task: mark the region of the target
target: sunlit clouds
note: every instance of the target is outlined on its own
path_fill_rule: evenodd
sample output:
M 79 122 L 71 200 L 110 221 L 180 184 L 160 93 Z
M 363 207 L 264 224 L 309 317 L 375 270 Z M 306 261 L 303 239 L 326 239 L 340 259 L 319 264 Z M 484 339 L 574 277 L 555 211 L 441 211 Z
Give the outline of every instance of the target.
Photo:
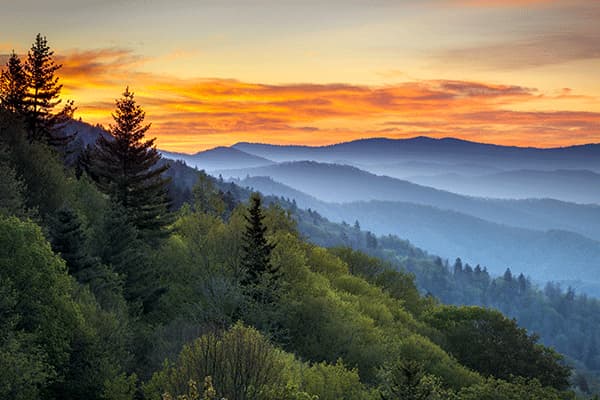
M 14 3 L 0 15 L 0 60 L 13 49 L 24 54 L 38 30 L 45 34 L 63 67 L 60 72 L 65 97 L 75 99 L 79 116 L 92 123 L 108 124 L 115 99 L 129 85 L 146 111 L 159 147 L 188 152 L 242 141 L 323 144 L 371 136 L 403 137 L 420 135 L 449 136 L 487 142 L 548 147 L 600 141 L 600 78 L 600 3 L 587 0 L 471 0 L 333 1 L 151 0 L 85 2 L 66 0 L 41 4 L 32 0 Z
M 92 123 L 109 124 L 115 98 L 129 85 L 146 111 L 148 120 L 153 123 L 152 134 L 157 136 L 159 146 L 166 149 L 190 152 L 219 145 L 228 145 L 240 141 L 259 141 L 275 143 L 297 143 L 319 145 L 371 136 L 404 137 L 423 135 L 438 137 L 453 136 L 477 141 L 522 145 L 552 146 L 600 141 L 600 113 L 562 110 L 541 112 L 533 110 L 524 111 L 528 104 L 550 102 L 566 99 L 578 100 L 580 96 L 565 88 L 554 94 L 544 94 L 533 88 L 477 82 L 442 80 L 413 81 L 391 85 L 370 86 L 346 84 L 265 84 L 213 78 L 183 79 L 172 76 L 136 71 L 146 60 L 121 49 L 73 51 L 58 58 L 63 65 L 61 72 L 66 97 L 77 100 L 79 116 Z

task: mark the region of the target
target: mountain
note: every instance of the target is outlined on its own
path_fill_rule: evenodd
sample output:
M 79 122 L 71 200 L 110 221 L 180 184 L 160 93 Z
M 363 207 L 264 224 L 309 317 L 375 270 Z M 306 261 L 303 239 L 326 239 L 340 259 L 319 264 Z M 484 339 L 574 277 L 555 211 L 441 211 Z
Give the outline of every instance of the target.
M 588 169 L 600 172 L 600 144 L 593 144 L 565 147 L 544 149 L 528 147 L 504 146 L 472 142 L 453 138 L 436 139 L 427 137 L 416 137 L 408 139 L 371 138 L 320 147 L 298 146 L 285 146 L 239 142 L 232 147 L 244 152 L 276 161 L 290 161 L 309 160 L 325 162 L 342 162 L 355 165 L 376 166 L 413 161 L 447 164 L 470 164 L 483 165 L 501 169 L 539 169 L 543 170 L 566 169 Z
M 273 161 L 241 151 L 235 148 L 227 147 L 218 147 L 193 154 L 177 153 L 161 150 L 161 154 L 167 158 L 185 161 L 188 165 L 202 169 L 207 171 L 211 171 L 229 168 L 243 169 L 273 164 Z
M 463 213 L 422 205 L 404 202 L 376 201 L 334 204 L 321 201 L 265 177 L 242 179 L 237 185 L 251 187 L 267 195 L 283 196 L 296 200 L 298 208 L 311 208 L 334 222 L 353 222 L 357 219 L 362 227 L 380 235 L 394 234 L 410 240 L 413 244 L 430 252 L 451 259 L 458 257 L 472 264 L 485 263 L 493 274 L 502 274 L 508 266 L 514 271 L 526 273 L 538 281 L 580 279 L 587 282 L 599 282 L 598 275 L 600 267 L 597 262 L 600 257 L 600 242 L 585 237 L 579 234 L 562 230 L 552 230 L 544 231 L 521 228 L 495 223 Z
M 94 144 L 100 136 L 108 137 L 109 133 L 101 126 L 97 125 L 92 125 L 79 120 L 70 120 L 63 129 L 63 132 L 69 135 L 75 135 L 74 141 L 75 143 L 75 147 L 83 147 Z
M 430 176 L 414 176 L 405 178 L 412 182 L 458 193 L 476 196 L 486 196 L 498 198 L 525 198 L 542 197 L 580 203 L 600 203 L 600 174 L 587 170 L 560 170 L 548 171 L 526 170 L 518 170 L 514 171 L 505 171 L 482 176 L 468 176 L 452 173 Z
M 385 175 L 402 179 L 410 180 L 414 176 L 421 176 L 425 177 L 452 174 L 468 177 L 476 177 L 487 174 L 491 174 L 503 172 L 505 170 L 491 165 L 487 165 L 480 163 L 460 163 L 456 164 L 431 161 L 425 161 L 411 160 L 411 161 L 383 164 L 369 165 L 353 164 L 359 168 L 378 175 Z
M 543 231 L 555 229 L 575 232 L 600 241 L 600 205 L 582 205 L 548 199 L 505 200 L 471 197 L 440 190 L 385 176 L 377 176 L 351 166 L 304 161 L 284 163 L 251 169 L 220 171 L 224 177 L 267 176 L 290 187 L 329 203 L 341 203 L 377 201 L 401 202 L 431 206 L 444 210 L 450 210 L 499 224 Z

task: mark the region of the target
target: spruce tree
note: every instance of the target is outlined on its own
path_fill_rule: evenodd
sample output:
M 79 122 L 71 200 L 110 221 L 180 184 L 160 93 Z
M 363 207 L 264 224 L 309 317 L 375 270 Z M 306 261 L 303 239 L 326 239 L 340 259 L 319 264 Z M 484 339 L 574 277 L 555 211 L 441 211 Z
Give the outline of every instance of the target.
M 65 147 L 72 139 L 74 135 L 66 135 L 58 130 L 72 117 L 75 108 L 72 101 L 68 101 L 60 111 L 55 112 L 55 108 L 61 103 L 60 94 L 62 86 L 59 82 L 59 78 L 55 76 L 55 72 L 61 68 L 61 64 L 56 64 L 53 58 L 54 53 L 48 45 L 46 37 L 38 34 L 29 52 L 25 66 L 28 88 L 24 100 L 26 108 L 25 119 L 30 140 L 44 142 L 57 147 Z
M 108 195 L 124 208 L 129 219 L 144 239 L 152 239 L 160 237 L 165 231 L 165 226 L 171 221 L 168 209 L 170 203 L 167 195 L 169 179 L 161 176 L 170 166 L 165 163 L 159 163 L 162 159 L 154 144 L 155 139 L 145 140 L 145 134 L 151 126 L 144 124 L 145 113 L 135 100 L 133 93 L 127 88 L 120 99 L 116 99 L 116 111 L 113 115 L 116 124 L 110 126 L 111 137 L 100 136 L 90 159 L 90 176 L 97 182 L 99 189 Z
M 24 65 L 13 49 L 5 68 L 0 75 L 0 106 L 6 110 L 18 116 L 24 116 L 25 108 L 25 98 L 28 88 L 28 81 Z
M 263 222 L 264 218 L 261 205 L 261 198 L 258 193 L 254 193 L 251 197 L 248 213 L 245 217 L 247 224 L 243 239 L 243 253 L 242 266 L 245 271 L 246 275 L 242 282 L 244 286 L 251 287 L 255 289 L 263 283 L 272 284 L 278 277 L 278 270 L 271 265 L 271 253 L 275 246 L 268 242 L 265 235 L 267 229 Z M 264 297 L 255 291 L 253 297 Z
M 65 261 L 70 274 L 76 277 L 82 282 L 82 273 L 98 264 L 98 261 L 89 255 L 86 246 L 86 235 L 79 217 L 73 209 L 65 205 L 55 212 L 50 225 L 50 232 L 52 248 L 55 252 L 60 254 Z

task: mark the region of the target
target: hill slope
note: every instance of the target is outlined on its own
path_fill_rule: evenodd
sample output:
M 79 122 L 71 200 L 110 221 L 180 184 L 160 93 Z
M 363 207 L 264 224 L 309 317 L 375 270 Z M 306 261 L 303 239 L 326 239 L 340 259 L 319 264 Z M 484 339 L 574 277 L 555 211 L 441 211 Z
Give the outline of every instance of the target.
M 273 164 L 273 162 L 267 159 L 246 153 L 237 149 L 228 147 L 217 147 L 212 149 L 200 152 L 194 154 L 176 153 L 165 151 L 161 151 L 163 156 L 170 159 L 185 161 L 189 165 L 196 168 L 211 171 L 228 168 L 250 168 Z
M 321 201 L 266 178 L 251 178 L 238 182 L 242 186 L 248 186 L 267 194 L 281 196 L 296 200 L 298 207 L 313 209 L 332 221 L 359 221 L 362 228 L 381 235 L 394 234 L 409 239 L 417 246 L 440 256 L 452 259 L 459 257 L 472 264 L 485 263 L 494 274 L 502 274 L 507 267 L 530 275 L 539 281 L 580 279 L 590 282 L 598 281 L 597 275 L 600 267 L 597 262 L 600 257 L 600 243 L 573 232 L 558 230 L 541 231 L 502 225 L 459 212 L 405 202 L 377 201 L 334 204 Z
M 554 229 L 572 231 L 596 240 L 600 240 L 600 206 L 590 205 L 580 205 L 547 199 L 539 200 L 503 200 L 478 198 L 460 195 L 419 185 L 406 181 L 384 176 L 377 176 L 350 166 L 312 162 L 291 162 L 253 169 L 222 171 L 222 175 L 240 178 L 247 176 L 268 176 L 290 187 L 324 201 L 344 203 L 360 201 L 381 201 L 404 202 L 430 206 L 445 210 L 451 210 L 499 224 L 544 231 Z
M 412 160 L 442 163 L 462 164 L 467 163 L 481 164 L 504 169 L 517 169 L 521 168 L 542 169 L 572 168 L 600 170 L 600 145 L 596 144 L 546 149 L 494 145 L 466 141 L 452 138 L 436 139 L 425 137 L 416 137 L 409 139 L 372 138 L 320 147 L 296 146 L 283 146 L 249 143 L 237 143 L 233 147 L 242 151 L 276 161 L 287 161 L 310 160 L 329 162 L 347 162 L 353 164 L 378 165 Z

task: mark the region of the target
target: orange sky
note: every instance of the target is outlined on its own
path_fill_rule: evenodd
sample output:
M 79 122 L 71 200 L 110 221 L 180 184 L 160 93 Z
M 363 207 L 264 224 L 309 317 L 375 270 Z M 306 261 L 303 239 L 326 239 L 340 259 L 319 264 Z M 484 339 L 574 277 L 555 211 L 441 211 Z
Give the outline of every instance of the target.
M 348 2 L 333 0 L 327 3 L 262 0 L 250 6 L 242 1 L 175 1 L 146 0 L 133 19 L 124 19 L 138 0 L 95 2 L 85 9 L 73 0 L 58 0 L 47 13 L 56 13 L 66 24 L 46 24 L 38 20 L 14 22 L 32 0 L 24 0 L 0 17 L 0 55 L 11 50 L 24 53 L 38 30 L 46 34 L 63 67 L 59 72 L 65 97 L 76 100 L 77 116 L 91 123 L 109 124 L 115 98 L 129 85 L 145 110 L 160 149 L 188 152 L 245 141 L 318 145 L 366 137 L 452 136 L 476 141 L 545 147 L 600 142 L 600 9 L 600 5 L 580 0 L 447 0 Z

